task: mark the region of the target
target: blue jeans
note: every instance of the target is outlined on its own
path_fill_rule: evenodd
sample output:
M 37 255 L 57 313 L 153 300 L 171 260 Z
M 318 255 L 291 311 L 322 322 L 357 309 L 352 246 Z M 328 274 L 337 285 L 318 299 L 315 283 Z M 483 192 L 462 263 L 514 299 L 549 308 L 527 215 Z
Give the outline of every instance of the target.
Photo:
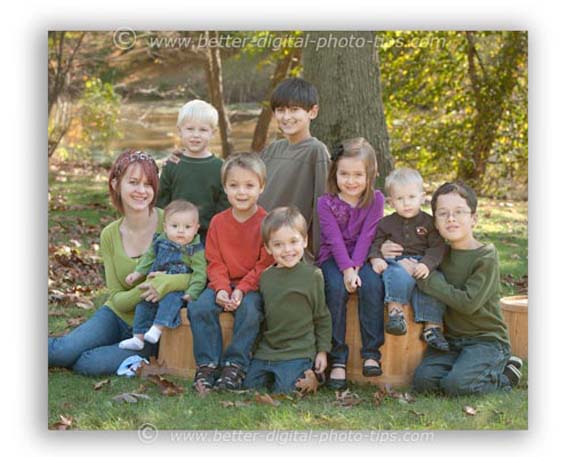
M 243 387 L 247 388 L 256 389 L 263 387 L 268 388 L 272 388 L 273 393 L 283 393 L 290 392 L 295 390 L 295 384 L 299 378 L 302 378 L 305 371 L 312 368 L 312 360 L 308 358 L 295 359 L 283 361 L 270 361 L 259 359 L 253 359 L 250 364 L 244 383 Z
M 63 337 L 53 337 L 48 339 L 48 359 L 49 367 L 62 367 L 69 368 L 80 374 L 97 376 L 115 374 L 118 367 L 128 356 L 137 355 L 147 358 L 155 352 L 156 345 L 146 344 L 143 350 L 139 351 L 124 350 L 118 347 L 119 342 L 132 336 L 132 328 L 115 314 L 108 306 L 102 306 L 85 322 Z
M 142 334 L 147 332 L 153 324 L 171 328 L 177 327 L 181 324 L 180 313 L 180 309 L 186 304 L 181 300 L 185 293 L 181 291 L 177 291 L 166 294 L 158 303 L 144 301 L 140 302 L 135 308 L 134 323 L 134 334 Z
M 263 318 L 262 307 L 262 299 L 260 294 L 256 292 L 250 292 L 244 296 L 240 305 L 234 312 L 234 323 L 232 340 L 222 355 L 222 334 L 219 319 L 219 315 L 224 309 L 216 303 L 216 292 L 208 287 L 196 301 L 188 303 L 188 315 L 194 343 L 194 355 L 197 366 L 206 365 L 217 366 L 221 365 L 234 364 L 246 371 L 250 361 L 250 354 L 255 340 L 259 332 L 261 322 Z
M 416 322 L 428 322 L 442 325 L 445 305 L 438 301 L 430 295 L 424 293 L 417 288 L 415 279 L 398 263 L 399 260 L 407 258 L 420 260 L 423 256 L 400 256 L 393 259 L 386 259 L 388 266 L 382 274 L 382 279 L 384 286 L 385 294 L 384 303 L 394 302 L 402 304 L 410 303 L 413 307 Z
M 364 264 L 358 273 L 363 285 L 358 290 L 359 299 L 358 304 L 358 309 L 362 342 L 361 355 L 363 359 L 369 359 L 380 360 L 380 347 L 384 342 L 384 332 L 383 285 L 379 275 L 374 272 L 369 264 Z M 330 258 L 320 266 L 324 276 L 326 302 L 332 317 L 332 348 L 329 355 L 331 363 L 347 364 L 349 352 L 348 347 L 345 342 L 346 330 L 346 321 L 347 303 L 349 295 L 344 286 L 343 276 L 334 259 Z
M 499 389 L 510 389 L 509 379 L 502 373 L 510 356 L 510 347 L 496 340 L 483 340 L 476 338 L 458 338 L 449 340 L 451 350 L 447 352 L 441 352 L 428 347 L 421 363 L 415 371 L 413 381 L 413 389 L 418 392 L 443 392 L 451 396 L 484 393 L 492 392 Z

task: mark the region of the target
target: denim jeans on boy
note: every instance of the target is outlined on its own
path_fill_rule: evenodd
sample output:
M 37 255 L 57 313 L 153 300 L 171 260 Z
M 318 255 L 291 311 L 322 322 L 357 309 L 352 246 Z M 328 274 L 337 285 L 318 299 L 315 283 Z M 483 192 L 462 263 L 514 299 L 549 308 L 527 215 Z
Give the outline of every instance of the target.
M 295 384 L 298 379 L 303 377 L 305 371 L 312 368 L 313 364 L 311 358 L 300 358 L 291 360 L 279 361 L 270 361 L 259 359 L 253 359 L 250 364 L 243 386 L 246 388 L 257 389 L 263 387 L 272 389 L 273 393 L 287 393 L 295 390 Z
M 445 305 L 429 295 L 422 292 L 416 287 L 416 280 L 397 262 L 402 259 L 411 259 L 420 260 L 423 256 L 399 256 L 394 259 L 386 259 L 388 266 L 382 274 L 382 278 L 385 293 L 384 300 L 385 303 L 394 302 L 402 304 L 411 303 L 413 307 L 416 322 L 429 322 L 438 324 L 442 324 L 445 309 Z
M 448 352 L 440 352 L 428 346 L 421 363 L 415 370 L 413 381 L 413 389 L 418 392 L 430 392 L 441 391 L 451 396 L 473 394 L 486 393 L 501 389 L 510 390 L 510 382 L 503 372 L 510 355 L 510 347 L 496 340 L 489 340 L 477 338 L 457 338 L 448 340 L 452 349 Z
M 80 374 L 97 376 L 114 374 L 121 363 L 127 358 L 133 355 L 138 355 L 147 358 L 157 349 L 156 345 L 146 344 L 143 350 L 139 351 L 124 350 L 118 347 L 119 342 L 132 336 L 132 328 L 120 318 L 107 306 L 103 306 L 93 314 L 91 318 L 73 330 L 68 334 L 61 337 L 53 337 L 48 339 L 48 361 L 49 367 L 62 367 L 69 368 Z
M 380 360 L 380 346 L 384 343 L 383 308 L 383 285 L 379 275 L 372 270 L 371 265 L 366 263 L 362 267 L 358 273 L 363 285 L 357 289 L 359 298 L 358 303 L 358 309 L 362 342 L 361 355 L 363 359 L 369 359 Z M 343 276 L 334 259 L 330 258 L 320 266 L 324 276 L 326 302 L 332 317 L 332 349 L 329 355 L 331 363 L 347 364 L 349 351 L 345 342 L 347 302 L 349 295 L 344 285 Z
M 188 304 L 188 313 L 194 344 L 194 355 L 197 366 L 206 365 L 217 366 L 221 365 L 234 364 L 246 371 L 249 365 L 252 347 L 258 334 L 263 316 L 261 295 L 257 292 L 250 292 L 244 296 L 240 305 L 234 312 L 234 323 L 232 340 L 226 350 L 222 354 L 222 333 L 218 316 L 225 310 L 216 303 L 216 292 L 208 287 L 197 300 Z
M 143 301 L 138 304 L 135 309 L 134 322 L 134 334 L 143 334 L 147 332 L 153 324 L 160 325 L 165 327 L 172 328 L 179 326 L 181 322 L 180 315 L 180 309 L 186 304 L 181 300 L 185 293 L 181 291 L 177 291 L 166 294 L 158 303 L 154 303 L 147 301 Z

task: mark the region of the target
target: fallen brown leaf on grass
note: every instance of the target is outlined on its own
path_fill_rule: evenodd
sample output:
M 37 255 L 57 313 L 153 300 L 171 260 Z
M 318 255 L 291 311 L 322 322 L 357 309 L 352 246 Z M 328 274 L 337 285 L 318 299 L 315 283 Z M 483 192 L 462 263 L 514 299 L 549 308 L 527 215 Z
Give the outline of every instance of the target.
M 73 420 L 71 417 L 60 415 L 60 419 L 59 421 L 52 424 L 51 424 L 49 428 L 53 430 L 67 430 L 72 426 Z
M 349 391 L 349 389 L 342 391 L 338 391 L 335 393 L 336 399 L 334 405 L 346 408 L 354 406 L 362 402 L 362 399 L 356 394 Z
M 466 415 L 470 416 L 474 416 L 477 414 L 477 410 L 474 408 L 470 406 L 464 406 L 463 409 Z
M 261 394 L 257 393 L 254 395 L 254 399 L 256 403 L 274 406 L 278 406 L 280 403 L 280 401 L 274 399 L 268 394 Z
M 112 399 L 113 401 L 131 403 L 136 403 L 140 400 L 147 400 L 151 398 L 147 395 L 134 392 L 129 392 L 131 393 L 123 393 L 116 396 Z
M 374 401 L 379 403 L 386 397 L 396 399 L 401 403 L 414 403 L 416 400 L 414 396 L 407 392 L 399 392 L 394 390 L 391 385 L 387 384 L 378 384 L 379 392 L 374 394 Z
M 316 376 L 314 372 L 310 369 L 309 369 L 304 372 L 304 377 L 297 380 L 295 386 L 299 393 L 304 395 L 310 393 L 316 393 L 319 384 Z
M 204 384 L 200 383 L 194 383 L 194 388 L 200 397 L 204 397 L 208 395 L 210 393 L 210 389 L 207 388 Z
M 251 403 L 247 401 L 221 401 L 220 403 L 224 408 L 237 407 L 243 407 L 247 406 Z
M 94 384 L 93 386 L 94 390 L 98 391 L 99 390 L 103 388 L 105 386 L 110 384 L 110 379 L 105 379 Z
M 136 376 L 143 378 L 148 378 L 146 377 L 157 375 L 161 376 L 164 375 L 169 374 L 169 370 L 164 363 L 159 364 L 157 358 L 152 355 L 148 364 L 144 363 L 140 365 L 140 366 L 136 371 Z
M 161 394 L 167 396 L 175 396 L 184 393 L 185 388 L 169 380 L 158 375 L 149 375 L 146 379 L 159 387 Z
M 67 326 L 70 327 L 76 327 L 83 323 L 86 319 L 86 317 L 81 316 L 79 317 L 71 318 L 66 321 Z

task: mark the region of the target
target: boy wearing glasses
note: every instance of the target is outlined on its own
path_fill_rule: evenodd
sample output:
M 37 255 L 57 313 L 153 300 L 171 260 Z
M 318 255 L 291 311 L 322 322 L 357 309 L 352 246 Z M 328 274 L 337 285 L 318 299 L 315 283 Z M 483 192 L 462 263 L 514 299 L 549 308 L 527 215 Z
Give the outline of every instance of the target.
M 449 351 L 449 346 L 442 332 L 444 305 L 416 288 L 416 280 L 425 278 L 440 265 L 447 247 L 435 227 L 433 217 L 421 210 L 425 197 L 422 177 L 415 169 L 401 168 L 393 171 L 385 180 L 385 190 L 387 201 L 395 210 L 394 214 L 384 217 L 379 223 L 376 235 L 369 254 L 369 259 L 373 269 L 378 274 L 382 274 L 385 293 L 384 303 L 387 309 L 388 317 L 385 328 L 386 333 L 397 335 L 406 334 L 407 326 L 403 311 L 403 305 L 411 303 L 414 308 L 415 321 L 425 323 L 422 338 L 430 347 L 440 351 Z M 384 243 L 391 241 L 403 249 L 401 255 L 392 257 L 384 256 L 381 251 Z
M 483 244 L 474 238 L 473 229 L 477 222 L 477 199 L 473 190 L 461 182 L 444 183 L 432 196 L 432 208 L 440 235 L 447 240 L 450 246 L 438 270 L 433 272 L 426 278 L 418 280 L 418 287 L 424 292 L 431 295 L 447 306 L 444 318 L 446 334 L 450 344 L 450 352 L 440 352 L 428 347 L 421 365 L 415 370 L 413 386 L 416 391 L 442 391 L 450 396 L 490 392 L 499 389 L 507 389 L 517 385 L 521 377 L 522 361 L 516 357 L 511 357 L 508 331 L 500 310 L 499 275 L 499 263 L 496 248 L 491 244 Z

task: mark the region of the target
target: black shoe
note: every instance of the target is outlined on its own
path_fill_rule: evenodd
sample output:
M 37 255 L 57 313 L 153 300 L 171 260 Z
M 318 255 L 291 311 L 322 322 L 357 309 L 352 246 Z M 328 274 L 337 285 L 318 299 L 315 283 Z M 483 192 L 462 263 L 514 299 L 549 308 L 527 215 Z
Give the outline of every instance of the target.
M 211 389 L 214 385 L 217 375 L 215 367 L 208 365 L 204 365 L 197 367 L 194 380 L 194 384 L 205 389 Z
M 511 387 L 516 387 L 519 383 L 522 377 L 522 373 L 518 367 L 511 363 L 510 363 L 505 366 L 504 373 L 503 373 L 508 379 L 510 383 Z
M 386 323 L 385 328 L 386 333 L 394 335 L 403 335 L 407 333 L 407 325 L 404 316 L 403 312 L 399 312 L 394 314 L 389 314 L 388 319 Z
M 382 374 L 382 370 L 380 364 L 376 365 L 367 365 L 365 364 L 366 360 L 375 360 L 373 359 L 366 359 L 364 362 L 363 366 L 362 371 L 363 376 L 368 377 L 376 377 L 381 375 Z
M 423 331 L 421 337 L 427 344 L 429 346 L 437 350 L 444 352 L 448 352 L 450 349 L 449 344 L 446 340 L 440 328 L 436 327 L 431 327 Z
M 221 375 L 216 382 L 215 388 L 221 390 L 227 389 L 228 390 L 238 390 L 242 388 L 243 382 L 245 378 L 245 372 L 239 367 L 233 364 L 230 364 L 225 366 L 222 370 Z
M 326 382 L 326 387 L 332 390 L 341 390 L 346 388 L 347 386 L 347 382 L 346 377 L 342 379 L 337 379 L 330 377 L 329 376 Z M 343 368 L 345 371 L 347 367 L 343 364 L 333 364 L 331 368 L 331 369 L 338 368 Z

